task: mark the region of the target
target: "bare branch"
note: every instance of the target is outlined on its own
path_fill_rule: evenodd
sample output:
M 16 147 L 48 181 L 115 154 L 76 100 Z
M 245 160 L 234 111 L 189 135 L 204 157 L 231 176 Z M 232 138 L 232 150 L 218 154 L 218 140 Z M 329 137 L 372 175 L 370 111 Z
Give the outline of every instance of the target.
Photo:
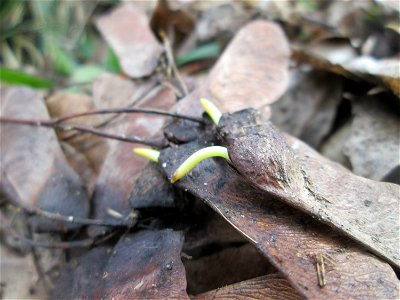
M 123 142 L 136 143 L 150 146 L 152 147 L 161 148 L 166 147 L 167 143 L 164 139 L 160 140 L 150 141 L 152 140 L 145 140 L 139 137 L 134 136 L 128 137 L 123 135 L 119 135 L 108 133 L 88 127 L 80 125 L 76 125 L 70 124 L 60 123 L 56 120 L 43 120 L 21 119 L 12 117 L 0 116 L 0 123 L 9 123 L 22 125 L 33 126 L 37 126 L 58 129 L 65 131 L 77 131 L 81 132 L 88 133 L 106 138 L 123 141 Z
M 173 117 L 177 118 L 184 119 L 199 123 L 204 123 L 204 121 L 200 118 L 193 117 L 185 115 L 174 113 L 169 112 L 160 110 L 143 108 L 116 108 L 112 109 L 105 109 L 91 110 L 64 116 L 61 117 L 55 120 L 56 123 L 60 123 L 74 118 L 85 116 L 103 114 L 109 114 L 132 113 L 142 113 L 160 115 Z

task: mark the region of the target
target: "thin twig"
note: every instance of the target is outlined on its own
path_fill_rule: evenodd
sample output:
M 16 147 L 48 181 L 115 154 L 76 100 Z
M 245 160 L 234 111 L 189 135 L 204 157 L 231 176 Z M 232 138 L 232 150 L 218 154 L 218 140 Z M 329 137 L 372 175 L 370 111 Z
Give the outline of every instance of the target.
M 103 114 L 110 114 L 133 113 L 142 113 L 160 115 L 173 117 L 193 121 L 193 122 L 204 123 L 203 119 L 189 116 L 160 110 L 143 108 L 112 108 L 108 109 L 104 109 L 90 110 L 78 113 L 76 113 L 60 117 L 54 120 L 57 124 L 75 118 L 85 116 Z
M 183 80 L 175 63 L 175 62 L 170 41 L 164 31 L 162 31 L 159 33 L 163 41 L 166 52 L 167 58 L 175 76 L 181 87 L 182 91 L 184 94 L 184 96 L 188 95 L 188 90 L 186 85 Z
M 131 227 L 135 224 L 136 220 L 109 220 L 91 219 L 79 217 L 71 216 L 67 216 L 56 213 L 49 212 L 36 207 L 28 207 L 24 205 L 21 205 L 22 208 L 31 214 L 42 216 L 49 219 L 57 221 L 61 221 L 71 223 L 82 225 L 108 226 L 111 227 Z
M 12 117 L 0 116 L 0 123 L 9 123 L 23 125 L 43 127 L 58 129 L 65 131 L 77 131 L 81 132 L 88 133 L 102 137 L 131 143 L 137 143 L 150 146 L 152 147 L 161 148 L 166 146 L 166 142 L 164 139 L 155 141 L 142 140 L 144 139 L 135 136 L 127 137 L 123 135 L 119 135 L 108 133 L 88 127 L 79 125 L 67 124 L 61 124 L 54 120 L 43 120 L 23 119 Z
M 158 84 L 156 81 L 153 81 L 148 89 L 138 95 L 135 95 L 134 99 L 131 102 L 127 107 L 130 108 L 138 102 L 147 98 L 148 98 L 151 93 L 151 92 L 155 90 Z M 97 124 L 93 125 L 94 128 L 100 128 L 105 126 L 120 116 L 118 115 L 114 115 L 105 120 L 104 120 Z M 85 134 L 81 132 L 75 132 L 70 135 L 62 138 L 63 141 L 67 141 L 75 138 L 83 134 Z

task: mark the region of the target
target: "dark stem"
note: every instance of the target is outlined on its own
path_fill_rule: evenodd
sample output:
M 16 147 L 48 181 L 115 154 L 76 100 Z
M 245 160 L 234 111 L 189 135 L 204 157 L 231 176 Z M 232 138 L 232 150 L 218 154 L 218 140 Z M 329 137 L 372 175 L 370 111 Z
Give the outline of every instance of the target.
M 136 219 L 124 220 L 126 219 L 120 220 L 107 220 L 91 219 L 79 217 L 71 216 L 60 215 L 60 214 L 42 210 L 36 207 L 28 207 L 24 205 L 21 205 L 22 208 L 31 214 L 38 215 L 52 220 L 84 225 L 106 226 L 111 227 L 132 227 L 136 224 Z
M 56 119 L 54 123 L 59 123 L 64 122 L 71 119 L 84 116 L 103 114 L 110 114 L 131 113 L 142 113 L 160 115 L 174 117 L 204 124 L 204 121 L 200 118 L 193 117 L 185 115 L 174 113 L 169 112 L 160 110 L 143 108 L 111 108 L 109 109 L 105 109 L 91 110 L 64 116 Z
M 127 137 L 123 135 L 117 135 L 105 132 L 88 127 L 79 125 L 65 124 L 61 124 L 56 121 L 58 120 L 41 120 L 21 119 L 13 117 L 8 117 L 2 116 L 0 119 L 0 123 L 9 123 L 22 125 L 33 126 L 47 127 L 49 128 L 60 129 L 64 131 L 77 131 L 81 132 L 88 133 L 102 137 L 132 143 L 137 143 L 153 147 L 160 148 L 166 147 L 167 143 L 164 139 L 156 141 L 152 141 L 144 140 L 138 137 Z

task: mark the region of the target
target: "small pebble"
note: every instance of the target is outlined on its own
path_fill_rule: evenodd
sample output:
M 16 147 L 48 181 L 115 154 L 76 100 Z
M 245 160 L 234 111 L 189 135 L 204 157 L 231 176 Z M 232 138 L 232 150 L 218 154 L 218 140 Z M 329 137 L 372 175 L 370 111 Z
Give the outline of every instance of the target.
M 205 181 L 204 186 L 207 186 L 207 183 Z
M 167 165 L 164 161 L 164 163 L 162 163 L 162 167 L 165 168 L 167 167 Z

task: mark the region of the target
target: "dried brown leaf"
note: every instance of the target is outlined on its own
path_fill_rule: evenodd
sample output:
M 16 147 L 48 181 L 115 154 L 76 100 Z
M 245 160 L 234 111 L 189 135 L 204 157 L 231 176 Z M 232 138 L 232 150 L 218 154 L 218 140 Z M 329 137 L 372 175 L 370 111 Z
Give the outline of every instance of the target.
M 89 210 L 88 197 L 80 178 L 68 164 L 57 140 L 54 130 L 48 128 L 25 126 L 13 124 L 2 124 L 1 150 L 1 168 L 2 172 L 1 181 L 2 188 L 13 201 L 22 201 L 21 205 L 30 206 L 36 206 L 47 211 L 59 213 L 66 216 L 87 217 Z M 43 100 L 34 90 L 22 88 L 9 89 L 1 99 L 1 110 L 2 116 L 8 116 L 31 119 L 48 119 L 49 116 Z M 33 221 L 38 230 L 49 231 L 77 228 L 76 224 L 51 221 L 35 217 Z
M 400 266 L 399 240 L 400 220 L 399 204 L 400 186 L 393 184 L 377 182 L 354 175 L 339 165 L 324 158 L 300 141 L 288 135 L 285 136 L 268 122 L 261 123 L 259 114 L 254 110 L 246 110 L 222 117 L 220 123 L 220 131 L 227 143 L 230 159 L 235 167 L 252 185 L 313 216 L 319 220 L 339 230 L 370 249 L 395 265 Z
M 286 91 L 288 77 L 289 51 L 288 43 L 281 28 L 274 23 L 258 20 L 248 24 L 241 29 L 228 46 L 202 85 L 180 102 L 178 111 L 200 116 L 203 110 L 198 102 L 193 100 L 203 97 L 211 99 L 223 112 L 231 112 L 250 107 L 258 108 L 273 103 Z
M 218 299 L 246 299 L 281 300 L 297 300 L 304 299 L 290 285 L 290 283 L 279 274 L 271 274 L 255 278 L 237 283 L 198 295 L 193 298 L 195 300 Z
M 145 13 L 133 3 L 126 3 L 115 8 L 110 14 L 97 18 L 97 26 L 104 37 L 118 56 L 123 71 L 131 77 L 138 78 L 150 75 L 155 69 L 163 49 L 150 30 L 149 21 Z
M 276 268 L 280 270 L 298 292 L 311 299 L 383 298 L 388 299 L 395 299 L 398 295 L 398 280 L 392 268 L 386 263 L 370 254 L 348 239 L 341 236 L 329 227 L 320 223 L 308 216 L 282 203 L 278 200 L 259 190 L 252 187 L 234 170 L 223 159 L 211 159 L 203 161 L 193 169 L 189 175 L 181 179 L 177 184 L 180 188 L 188 190 L 211 206 L 260 250 Z M 204 142 L 181 145 L 177 148 L 170 148 L 163 151 L 160 158 L 161 163 L 167 163 L 166 172 L 169 177 L 182 162 L 197 149 L 204 147 Z M 319 287 L 316 266 L 318 255 L 328 257 L 325 268 L 327 283 L 323 288 Z M 314 155 L 310 148 L 305 148 L 306 154 Z
M 174 35 L 174 40 L 176 44 L 179 44 L 185 36 L 189 34 L 192 30 L 194 26 L 194 22 L 192 18 L 184 10 L 180 9 L 174 9 L 170 4 L 171 1 L 165 0 L 159 0 L 156 7 L 153 12 L 150 23 L 153 32 L 157 34 L 161 32 L 168 33 L 173 29 Z
M 61 270 L 60 274 L 55 283 L 55 287 L 52 291 L 52 299 L 87 299 L 95 297 L 102 297 L 102 288 L 101 284 L 103 275 L 104 275 L 103 270 L 112 253 L 112 247 L 100 246 L 102 247 L 96 247 L 77 258 L 72 258 Z
M 102 295 L 96 295 L 109 299 L 159 299 L 163 298 L 176 299 L 189 299 L 186 290 L 186 281 L 185 270 L 181 260 L 181 250 L 183 242 L 183 234 L 180 232 L 175 232 L 171 230 L 164 230 L 160 231 L 141 231 L 135 234 L 127 235 L 120 240 L 114 248 L 113 253 L 108 262 L 104 270 L 103 277 L 100 282 L 103 288 Z
M 384 86 L 392 91 L 396 95 L 400 98 L 399 62 L 399 58 L 376 59 L 369 56 L 365 56 L 357 57 L 356 52 L 348 41 L 335 39 L 322 41 L 307 47 L 300 47 L 296 46 L 293 50 L 293 55 L 296 60 L 310 64 L 315 68 L 329 71 L 357 81 L 363 80 Z

